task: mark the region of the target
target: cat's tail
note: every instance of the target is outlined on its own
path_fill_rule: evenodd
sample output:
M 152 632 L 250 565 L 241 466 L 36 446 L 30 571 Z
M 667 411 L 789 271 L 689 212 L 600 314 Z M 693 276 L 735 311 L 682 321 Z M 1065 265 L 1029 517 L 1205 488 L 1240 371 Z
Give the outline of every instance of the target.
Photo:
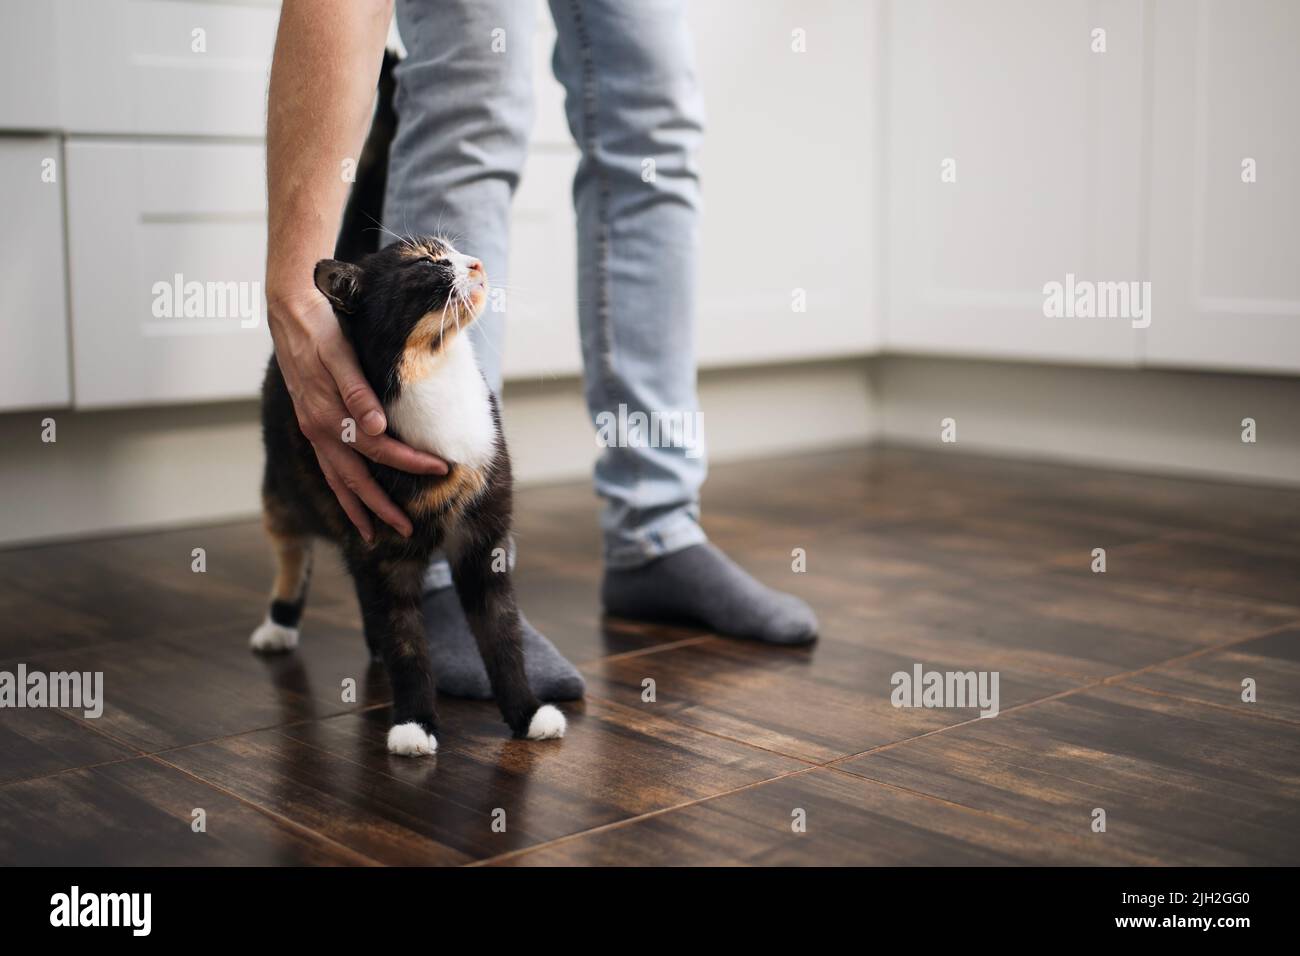
M 335 259 L 356 264 L 365 256 L 378 250 L 382 244 L 380 224 L 383 220 L 383 208 L 391 144 L 396 134 L 397 118 L 394 102 L 396 86 L 394 71 L 400 57 L 391 50 L 386 50 L 380 72 L 376 107 L 370 131 L 357 164 L 354 181 L 345 210 L 335 252 Z

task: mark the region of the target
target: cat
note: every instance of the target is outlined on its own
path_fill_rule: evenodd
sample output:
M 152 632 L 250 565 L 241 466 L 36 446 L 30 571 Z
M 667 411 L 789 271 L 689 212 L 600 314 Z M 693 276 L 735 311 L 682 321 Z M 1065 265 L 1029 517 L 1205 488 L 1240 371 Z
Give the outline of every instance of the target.
M 495 398 L 479 370 L 467 329 L 483 311 L 489 285 L 481 263 L 436 236 L 397 241 L 352 263 L 331 259 L 316 264 L 313 281 L 330 303 L 388 417 L 390 433 L 411 446 L 441 456 L 451 466 L 445 476 L 412 475 L 369 461 L 374 478 L 411 519 L 415 531 L 408 540 L 377 523 L 374 543 L 368 546 L 352 525 L 325 480 L 309 441 L 301 432 L 282 372 L 272 355 L 263 384 L 262 414 L 266 462 L 262 491 L 264 522 L 278 560 L 268 616 L 250 637 L 253 649 L 266 653 L 295 649 L 309 580 L 312 540 L 321 537 L 339 543 L 361 606 L 365 639 L 373 657 L 385 664 L 394 698 L 388 751 L 407 756 L 431 755 L 437 748 L 436 688 L 421 612 L 424 573 L 435 550 L 442 549 L 450 561 L 458 596 L 482 655 L 501 714 L 516 736 L 540 740 L 564 736 L 564 714 L 536 698 L 525 676 L 520 625 L 507 558 L 512 510 L 511 466 Z

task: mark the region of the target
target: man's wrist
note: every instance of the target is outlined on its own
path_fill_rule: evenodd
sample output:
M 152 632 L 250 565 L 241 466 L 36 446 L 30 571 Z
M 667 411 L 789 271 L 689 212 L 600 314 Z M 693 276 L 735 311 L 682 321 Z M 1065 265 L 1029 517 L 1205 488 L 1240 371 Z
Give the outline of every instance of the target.
M 322 300 L 322 296 L 314 286 L 297 284 L 292 286 L 275 284 L 272 280 L 268 280 L 266 296 L 269 320 L 272 326 L 305 328 L 313 325 L 312 319 L 317 311 Z
M 268 306 L 284 311 L 305 311 L 315 304 L 315 299 L 319 292 L 309 279 L 305 282 L 299 277 L 295 277 L 295 281 L 287 282 L 269 273 L 266 282 L 266 295 Z

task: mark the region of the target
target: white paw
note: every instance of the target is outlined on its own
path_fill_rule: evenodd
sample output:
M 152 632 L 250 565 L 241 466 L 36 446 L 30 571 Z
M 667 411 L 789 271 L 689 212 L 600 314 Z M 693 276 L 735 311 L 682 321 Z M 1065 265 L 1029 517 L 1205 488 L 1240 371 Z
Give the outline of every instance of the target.
M 552 705 L 547 704 L 538 709 L 531 720 L 526 734 L 527 738 L 537 740 L 563 737 L 566 729 L 566 721 L 562 712 Z
M 278 625 L 268 618 L 252 634 L 250 640 L 250 646 L 256 651 L 264 653 L 273 653 L 290 651 L 297 647 L 299 636 L 299 629 Z
M 437 742 L 434 736 L 425 731 L 418 723 L 409 722 L 392 726 L 388 735 L 388 749 L 391 753 L 406 756 L 421 756 L 433 754 L 437 748 Z

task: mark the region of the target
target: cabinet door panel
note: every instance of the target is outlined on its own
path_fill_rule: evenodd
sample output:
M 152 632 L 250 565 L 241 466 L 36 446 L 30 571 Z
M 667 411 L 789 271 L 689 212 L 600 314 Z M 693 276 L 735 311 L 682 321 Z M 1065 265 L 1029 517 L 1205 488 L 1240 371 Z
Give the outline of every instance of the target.
M 45 0 L 0 0 L 0 129 L 21 130 L 51 130 L 59 127 L 59 74 L 57 16 L 53 4 Z
M 4 208 L 9 225 L 0 231 L 0 391 L 0 410 L 65 405 L 70 401 L 61 188 L 63 173 L 58 140 L 51 138 L 0 138 L 0 208 Z
M 242 0 L 236 3 L 213 0 L 54 0 L 59 18 L 58 52 L 62 127 L 73 133 L 223 135 L 260 136 L 264 134 L 267 79 L 279 11 L 278 0 Z
M 1157 5 L 1151 215 L 1152 270 L 1158 305 L 1146 342 L 1145 359 L 1149 364 L 1277 372 L 1300 371 L 1300 153 L 1300 129 L 1295 98 L 1300 85 L 1300 62 L 1295 45 L 1300 33 L 1300 5 L 1288 0 L 1200 1 Z
M 718 366 L 867 353 L 879 344 L 878 194 L 881 57 L 880 5 L 858 0 L 826 0 L 794 4 L 727 0 L 689 6 L 708 118 L 701 166 L 704 202 L 701 243 L 698 349 L 701 366 Z
M 891 291 L 885 346 L 891 350 L 1129 365 L 1136 357 L 1134 317 L 1050 318 L 1044 314 L 1044 285 L 1053 282 L 1137 282 L 1143 280 L 1141 171 L 1143 4 L 1109 0 L 1042 3 L 1035 0 L 899 0 L 890 4 L 890 223 Z M 1097 28 L 1105 31 L 1105 52 L 1094 52 Z
M 265 250 L 264 153 L 262 146 L 225 144 L 194 145 L 74 140 L 68 142 L 69 237 L 76 401 L 78 408 L 254 397 L 270 350 L 262 288 Z

